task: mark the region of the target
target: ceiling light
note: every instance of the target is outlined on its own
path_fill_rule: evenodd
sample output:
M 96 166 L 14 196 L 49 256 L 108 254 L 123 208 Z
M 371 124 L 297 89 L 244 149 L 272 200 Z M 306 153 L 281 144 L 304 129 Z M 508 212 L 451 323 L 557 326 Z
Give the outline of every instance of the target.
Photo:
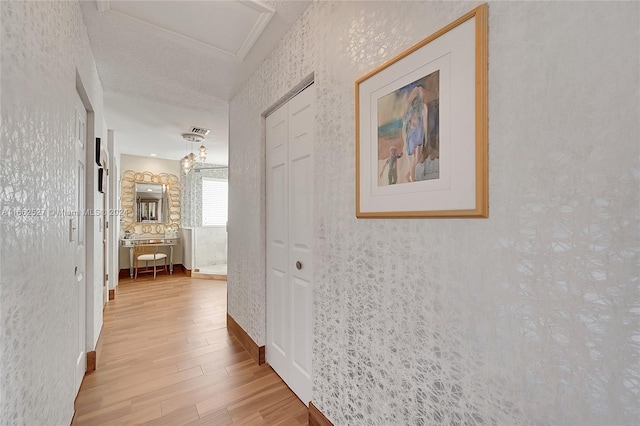
M 199 143 L 203 141 L 204 140 L 204 136 L 198 133 L 192 132 L 188 132 L 182 134 L 183 139 L 189 142 L 195 142 Z
M 209 129 L 200 128 L 196 127 L 192 127 L 189 132 L 183 133 L 182 136 L 186 143 L 186 151 L 189 151 L 189 142 L 191 145 L 191 150 L 192 152 L 181 159 L 181 166 L 184 173 L 187 174 L 195 167 L 197 159 L 200 158 L 200 163 L 204 163 L 206 159 L 206 154 L 207 150 L 203 143 L 199 149 L 199 153 L 197 157 L 193 152 L 193 143 L 202 143 L 205 137 L 210 131 Z
M 181 165 L 182 169 L 185 174 L 188 174 L 192 167 L 192 166 L 190 163 L 188 156 L 186 156 L 181 159 Z

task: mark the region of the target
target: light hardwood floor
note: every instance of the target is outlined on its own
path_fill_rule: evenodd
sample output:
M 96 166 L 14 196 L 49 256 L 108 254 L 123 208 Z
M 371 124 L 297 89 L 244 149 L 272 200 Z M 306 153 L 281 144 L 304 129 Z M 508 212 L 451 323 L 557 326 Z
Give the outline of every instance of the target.
M 226 281 L 190 278 L 177 271 L 171 278 L 161 273 L 155 282 L 151 276 L 120 280 L 116 298 L 104 308 L 104 324 L 97 351 L 97 370 L 86 375 L 76 401 L 75 425 L 125 425 L 134 424 L 157 425 L 307 425 L 308 410 L 267 364 L 259 366 L 226 329 Z

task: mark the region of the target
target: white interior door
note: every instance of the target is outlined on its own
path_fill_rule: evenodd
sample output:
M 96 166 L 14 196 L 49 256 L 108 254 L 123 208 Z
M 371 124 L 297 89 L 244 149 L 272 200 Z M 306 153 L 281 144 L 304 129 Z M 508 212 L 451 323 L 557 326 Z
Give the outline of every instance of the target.
M 289 347 L 288 316 L 288 213 L 288 181 L 287 160 L 288 138 L 288 109 L 285 105 L 266 118 L 266 157 L 267 165 L 266 188 L 266 231 L 267 247 L 266 251 L 267 277 L 267 331 L 266 360 L 279 374 L 286 381 L 285 375 L 288 370 Z
M 277 110 L 266 119 L 267 174 L 267 336 L 266 360 L 304 403 L 308 404 L 312 396 L 312 362 L 313 298 L 313 161 L 312 157 L 315 128 L 315 94 L 312 85 Z
M 75 280 L 77 303 L 76 327 L 77 337 L 75 380 L 76 394 L 79 389 L 86 371 L 86 276 L 85 272 L 86 264 L 86 230 L 84 216 L 85 206 L 86 172 L 85 161 L 86 163 L 87 113 L 80 98 L 76 93 L 75 110 L 75 133 L 74 138 L 75 148 L 76 214 L 71 220 L 71 239 L 75 249 Z

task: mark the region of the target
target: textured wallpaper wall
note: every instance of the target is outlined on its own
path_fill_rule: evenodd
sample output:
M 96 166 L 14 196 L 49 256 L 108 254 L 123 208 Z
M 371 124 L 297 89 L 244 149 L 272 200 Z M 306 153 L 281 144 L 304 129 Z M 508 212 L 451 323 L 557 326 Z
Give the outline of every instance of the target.
M 475 3 L 431 2 L 315 2 L 230 104 L 230 147 L 229 312 L 259 345 L 265 344 L 264 224 L 265 220 L 263 124 L 260 116 L 309 74 L 314 73 L 318 96 L 317 115 L 314 222 L 326 221 L 326 239 L 315 239 L 314 342 L 314 402 L 336 425 L 463 424 L 637 424 L 640 415 L 638 407 L 640 372 L 638 353 L 639 287 L 639 100 L 640 4 L 636 2 L 490 2 L 489 12 L 490 219 L 355 220 L 354 169 L 354 80 L 471 9 Z
M 2 210 L 0 231 L 0 425 L 67 425 L 73 416 L 75 348 L 78 340 L 75 325 L 77 316 L 76 285 L 74 274 L 73 245 L 68 242 L 68 218 L 55 212 L 72 210 L 75 198 L 73 126 L 76 71 L 81 78 L 95 112 L 96 134 L 102 137 L 102 92 L 79 7 L 76 2 L 45 2 L 1 1 L 0 5 L 1 17 L 1 87 L 0 202 Z M 87 338 L 88 346 L 92 345 L 102 322 L 101 281 L 87 292 L 87 307 L 90 311 Z M 25 209 L 51 213 L 45 216 L 26 216 L 19 213 Z M 97 235 L 97 220 L 88 223 L 88 234 L 92 226 Z M 87 208 L 97 208 L 96 201 L 88 198 Z M 94 184 L 91 177 L 86 185 Z

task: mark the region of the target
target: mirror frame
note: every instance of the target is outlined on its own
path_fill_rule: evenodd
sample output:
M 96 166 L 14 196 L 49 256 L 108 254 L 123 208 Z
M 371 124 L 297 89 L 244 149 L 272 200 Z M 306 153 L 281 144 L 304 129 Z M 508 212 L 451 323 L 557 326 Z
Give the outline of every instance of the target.
M 156 174 L 147 171 L 139 172 L 128 170 L 122 174 L 121 181 L 121 210 L 124 212 L 120 219 L 121 229 L 123 233 L 127 231 L 137 234 L 164 234 L 167 232 L 175 232 L 181 227 L 181 216 L 180 193 L 181 185 L 177 176 L 165 173 Z M 136 193 L 135 191 L 136 183 L 148 183 L 165 184 L 167 188 L 168 206 L 168 217 L 166 222 L 146 223 L 140 223 L 135 221 L 135 209 Z

